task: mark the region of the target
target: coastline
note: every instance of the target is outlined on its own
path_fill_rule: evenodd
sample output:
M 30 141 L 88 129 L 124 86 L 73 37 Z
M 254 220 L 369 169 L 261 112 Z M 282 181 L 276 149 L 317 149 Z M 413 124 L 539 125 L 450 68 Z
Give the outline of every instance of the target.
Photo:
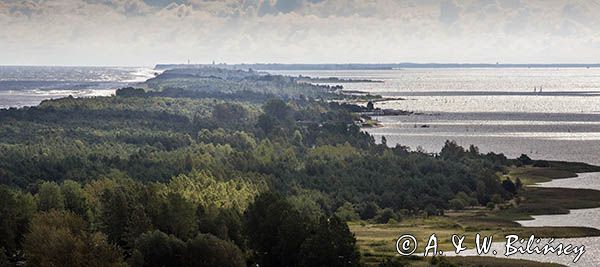
M 517 177 L 523 182 L 523 190 L 513 199 L 497 206 L 492 210 L 477 208 L 470 208 L 459 211 L 448 211 L 442 216 L 410 218 L 395 224 L 367 224 L 363 222 L 349 222 L 350 229 L 356 236 L 367 265 L 374 266 L 384 258 L 393 258 L 412 265 L 425 261 L 429 261 L 432 257 L 400 257 L 394 246 L 395 239 L 403 233 L 414 233 L 420 244 L 426 244 L 429 233 L 435 232 L 438 236 L 440 249 L 449 251 L 453 249 L 451 238 L 452 233 L 463 233 L 468 236 L 473 236 L 477 233 L 499 236 L 514 234 L 525 237 L 533 234 L 538 238 L 577 238 L 600 237 L 600 229 L 591 227 L 577 226 L 524 226 L 516 221 L 533 220 L 532 216 L 568 214 L 573 210 L 600 208 L 600 191 L 592 189 L 537 187 L 539 183 L 549 182 L 553 180 L 575 178 L 584 173 L 600 172 L 600 167 L 581 162 L 551 161 L 538 160 L 527 166 L 511 167 L 508 173 L 504 175 L 498 174 L 499 179 L 509 178 L 514 181 Z M 482 256 L 458 256 L 444 257 L 448 262 L 462 266 L 476 266 L 485 262 L 485 266 L 565 266 L 561 264 L 522 259 Z M 375 119 L 371 119 L 362 129 L 385 126 Z M 465 240 L 466 245 L 472 249 L 475 245 L 473 240 Z M 545 167 L 537 167 L 533 165 L 542 165 Z
M 582 189 L 573 189 L 525 187 L 516 198 L 500 203 L 495 201 L 491 207 L 486 208 L 479 206 L 456 210 L 445 210 L 442 216 L 427 215 L 423 210 L 418 214 L 386 224 L 367 224 L 363 222 L 354 222 L 348 223 L 353 232 L 357 233 L 358 243 L 368 263 L 376 264 L 381 262 L 381 257 L 392 258 L 395 254 L 395 250 L 388 247 L 394 242 L 387 239 L 396 238 L 398 233 L 414 231 L 418 234 L 420 242 L 424 242 L 429 233 L 434 231 L 440 235 L 440 247 L 446 250 L 451 248 L 451 234 L 456 233 L 496 235 L 517 234 L 524 236 L 534 234 L 540 237 L 555 237 L 559 238 L 572 237 L 600 236 L 600 230 L 588 227 L 524 227 L 514 220 L 531 219 L 533 215 L 544 214 L 567 214 L 571 209 L 595 207 L 600 206 L 600 201 L 598 191 Z M 518 176 L 526 185 L 532 185 L 540 182 L 573 177 L 579 172 L 600 171 L 600 167 L 581 163 L 557 161 L 533 161 L 525 166 L 510 168 L 509 172 L 497 175 L 498 179 L 510 178 L 515 181 Z M 492 263 L 502 266 L 539 266 L 529 261 L 506 259 L 494 259 Z M 468 257 L 460 259 L 460 264 L 475 264 L 484 257 Z M 136 93 L 134 89 L 121 91 L 123 100 L 131 100 L 132 95 L 128 96 L 124 93 Z M 371 112 L 379 110 L 385 114 L 386 110 L 371 108 Z M 409 260 L 421 263 L 423 259 L 418 258 Z M 374 127 L 385 127 L 380 123 L 373 123 Z M 361 116 L 360 112 L 354 112 L 351 117 Z M 494 171 L 489 174 L 490 180 L 494 180 Z M 406 213 L 399 209 L 398 214 L 403 217 Z M 455 261 L 459 264 L 457 259 L 448 259 L 448 261 Z M 364 107 L 355 108 L 364 111 Z M 473 246 L 472 240 L 467 245 Z M 405 112 L 407 116 L 413 113 Z M 438 158 L 436 154 L 431 158 Z M 489 263 L 487 257 L 484 262 Z M 164 106 L 171 106 L 169 99 L 169 104 Z
M 9 83 L 9 85 L 0 89 L 0 109 L 18 108 L 25 107 L 35 107 L 45 100 L 57 99 L 72 96 L 76 98 L 104 97 L 114 95 L 117 89 L 129 86 L 139 86 L 148 80 L 163 72 L 163 70 L 157 70 L 147 67 L 47 67 L 51 70 L 52 68 L 64 70 L 69 68 L 74 69 L 95 69 L 106 72 L 106 77 L 83 77 L 79 80 L 70 78 L 70 76 L 42 77 L 49 80 L 38 80 L 25 81 L 11 80 L 11 76 L 5 80 L 0 79 L 0 83 Z M 21 66 L 14 66 L 15 69 L 24 68 Z M 46 68 L 44 67 L 31 67 L 34 69 Z M 112 72 L 119 72 L 113 75 Z
M 423 261 L 427 261 L 432 257 L 420 258 L 399 257 L 394 247 L 395 239 L 403 233 L 411 233 L 416 236 L 420 244 L 426 244 L 428 236 L 434 232 L 438 237 L 440 250 L 452 251 L 451 235 L 455 233 L 464 234 L 471 237 L 478 233 L 485 235 L 501 237 L 510 234 L 516 234 L 525 237 L 533 234 L 538 238 L 575 238 L 596 237 L 600 236 L 600 229 L 588 227 L 526 227 L 516 222 L 517 220 L 532 219 L 531 215 L 554 214 L 567 214 L 571 209 L 594 208 L 600 207 L 600 191 L 595 190 L 558 188 L 540 189 L 533 186 L 526 186 L 524 192 L 519 194 L 521 201 L 517 206 L 513 200 L 492 210 L 477 208 L 471 208 L 459 211 L 448 211 L 442 216 L 415 218 L 409 218 L 397 224 L 366 224 L 362 222 L 355 222 L 349 223 L 351 230 L 356 234 L 359 246 L 365 255 L 366 262 L 374 265 L 383 258 L 390 257 L 395 257 L 410 263 L 417 263 Z M 539 266 L 532 261 L 502 258 L 478 256 L 461 256 L 455 257 L 445 257 L 450 262 L 457 264 L 474 264 L 480 262 L 493 263 L 485 266 Z M 566 171 L 548 168 L 537 168 L 529 166 L 511 170 L 511 174 L 520 173 L 524 170 L 533 170 L 536 175 L 524 176 L 528 179 L 543 179 L 547 181 L 564 178 Z M 465 240 L 465 244 L 472 249 L 475 245 L 474 240 Z M 556 196 L 555 201 L 548 201 L 548 193 Z M 572 198 L 573 194 L 588 201 L 580 201 Z M 547 172 L 544 176 L 537 173 L 540 169 Z M 556 204 L 562 201 L 566 201 L 561 205 Z M 560 174 L 559 178 L 551 174 Z

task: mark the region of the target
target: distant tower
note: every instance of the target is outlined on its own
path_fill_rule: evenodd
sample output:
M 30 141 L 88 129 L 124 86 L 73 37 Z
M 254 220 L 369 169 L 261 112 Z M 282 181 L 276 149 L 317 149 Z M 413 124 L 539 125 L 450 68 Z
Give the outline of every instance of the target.
M 212 65 L 215 65 L 216 64 L 214 60 L 212 61 Z
M 188 65 L 190 65 L 190 59 L 188 59 L 187 62 Z

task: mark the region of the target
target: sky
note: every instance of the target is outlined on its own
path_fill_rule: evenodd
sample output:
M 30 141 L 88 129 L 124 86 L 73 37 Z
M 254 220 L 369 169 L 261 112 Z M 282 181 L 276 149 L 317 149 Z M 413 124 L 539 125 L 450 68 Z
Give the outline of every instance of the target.
M 405 62 L 428 63 L 600 63 L 600 5 L 600 0 L 461 0 L 213 0 L 0 0 L 0 65 L 74 65 L 149 66 L 159 63 L 208 63 L 213 61 L 231 63 L 394 63 Z

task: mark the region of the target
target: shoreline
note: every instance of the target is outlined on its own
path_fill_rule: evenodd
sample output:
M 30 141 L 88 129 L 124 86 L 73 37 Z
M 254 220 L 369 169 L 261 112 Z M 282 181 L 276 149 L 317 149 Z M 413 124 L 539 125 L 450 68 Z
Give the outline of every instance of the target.
M 454 140 L 463 147 L 467 147 L 471 144 L 475 144 L 483 152 L 503 153 L 508 157 L 519 157 L 522 153 L 534 158 L 558 161 L 581 162 L 600 166 L 600 161 L 594 148 L 600 137 L 597 133 L 600 128 L 600 114 L 592 114 L 552 113 L 544 114 L 533 113 L 475 112 L 449 112 L 424 113 L 416 112 L 406 116 L 373 116 L 363 124 L 363 130 L 375 136 L 378 141 L 381 136 L 387 137 L 388 144 L 397 142 L 414 149 L 420 146 L 424 150 L 437 153 L 447 139 Z M 381 107 L 404 108 L 404 104 L 398 105 L 385 105 Z
M 498 236 L 506 234 L 516 234 L 520 236 L 534 235 L 538 238 L 581 238 L 600 237 L 600 229 L 591 227 L 573 226 L 524 226 L 516 221 L 535 219 L 531 216 L 569 214 L 571 210 L 600 208 L 600 191 L 591 189 L 569 188 L 550 188 L 534 186 L 540 183 L 561 179 L 576 178 L 583 173 L 600 172 L 600 167 L 587 163 L 550 160 L 535 160 L 532 165 L 521 167 L 514 167 L 505 175 L 499 175 L 499 179 L 508 178 L 515 180 L 518 176 L 524 183 L 522 192 L 518 194 L 519 203 L 516 207 L 512 200 L 504 204 L 509 206 L 501 207 L 499 211 L 469 210 L 453 213 L 447 213 L 441 218 L 455 218 L 448 220 L 415 220 L 402 227 L 402 223 L 395 226 L 383 225 L 367 225 L 363 223 L 349 223 L 350 228 L 357 236 L 358 243 L 362 251 L 366 246 L 366 253 L 365 258 L 374 258 L 378 260 L 365 262 L 374 264 L 383 258 L 401 259 L 393 247 L 386 253 L 381 253 L 381 247 L 388 247 L 380 238 L 375 242 L 370 242 L 370 236 L 381 236 L 382 232 L 387 232 L 390 238 L 397 237 L 393 234 L 403 233 L 414 231 L 421 234 L 418 238 L 420 244 L 426 243 L 426 234 L 422 229 L 435 229 L 436 233 L 447 232 L 445 236 L 439 237 L 440 249 L 452 250 L 450 234 L 446 229 L 450 228 L 471 236 L 480 232 Z M 475 266 L 485 263 L 485 266 L 565 266 L 559 264 L 526 259 L 520 259 L 501 257 L 477 256 L 457 256 L 445 257 L 450 263 Z M 386 127 L 379 120 L 370 118 L 370 125 L 361 127 L 364 130 L 376 127 Z M 408 259 L 407 263 L 411 265 L 418 262 L 428 261 L 432 257 Z M 546 167 L 534 167 L 537 163 Z M 368 232 L 363 236 L 355 233 Z M 474 242 L 466 246 L 474 247 Z
M 567 257 L 558 257 L 552 253 L 547 256 L 533 253 L 529 253 L 530 257 L 523 254 L 511 255 L 517 259 L 533 260 L 551 264 L 564 264 L 567 266 L 575 266 L 582 265 L 589 266 L 598 264 L 598 260 L 595 256 L 599 249 L 597 245 L 600 236 L 592 233 L 584 236 L 576 235 L 569 236 L 568 234 L 574 229 L 593 229 L 598 230 L 600 227 L 597 223 L 592 223 L 588 226 L 583 226 L 588 224 L 582 222 L 580 218 L 574 217 L 569 221 L 557 223 L 562 220 L 569 220 L 569 215 L 576 213 L 582 214 L 581 212 L 596 210 L 600 207 L 600 190 L 584 188 L 582 185 L 570 187 L 552 187 L 546 184 L 565 179 L 599 179 L 600 172 L 579 172 L 574 178 L 571 174 L 569 177 L 555 177 L 532 183 L 526 186 L 530 190 L 547 189 L 559 198 L 543 197 L 531 197 L 535 202 L 540 201 L 544 201 L 544 207 L 552 207 L 558 205 L 555 203 L 562 203 L 562 206 L 555 210 L 551 209 L 535 210 L 527 214 L 527 219 L 514 221 L 519 224 L 524 228 L 546 228 L 560 230 L 567 232 L 566 236 L 552 235 L 544 236 L 536 235 L 536 239 L 541 237 L 541 245 L 553 239 L 555 245 L 560 244 L 570 244 L 584 248 L 585 252 L 580 255 L 584 255 L 583 257 L 574 259 Z M 492 248 L 501 250 L 504 246 L 504 242 L 494 242 Z M 468 253 L 476 255 L 476 251 L 469 249 Z M 581 177 L 588 173 L 596 177 Z M 560 216 L 560 220 L 552 216 Z M 504 258 L 500 254 L 496 257 Z M 564 195 L 569 197 L 561 199 Z M 524 222 L 532 222 L 525 225 Z M 582 204 L 582 200 L 587 202 Z M 545 220 L 538 217 L 547 218 Z M 536 223 L 535 220 L 542 221 Z M 584 260 L 579 262 L 580 258 Z
M 420 244 L 426 244 L 428 233 L 435 232 L 438 236 L 439 248 L 445 251 L 453 250 L 450 237 L 451 233 L 462 233 L 471 237 L 478 233 L 485 235 L 503 236 L 507 234 L 515 234 L 525 237 L 532 234 L 539 238 L 555 238 L 559 239 L 596 237 L 600 237 L 600 229 L 589 227 L 572 226 L 542 227 L 529 227 L 519 224 L 516 220 L 532 219 L 532 215 L 568 214 L 570 210 L 577 209 L 596 208 L 600 207 L 600 191 L 588 189 L 556 188 L 546 188 L 533 186 L 540 182 L 577 177 L 577 173 L 571 171 L 576 170 L 580 173 L 588 173 L 591 165 L 578 163 L 552 162 L 556 167 L 550 167 L 542 168 L 530 166 L 511 169 L 508 175 L 524 177 L 520 178 L 527 183 L 522 192 L 517 195 L 521 202 L 517 206 L 512 200 L 491 211 L 479 208 L 473 208 L 457 211 L 447 211 L 445 215 L 426 218 L 408 218 L 404 221 L 393 225 L 364 224 L 364 222 L 353 222 L 349 223 L 351 229 L 356 235 L 367 263 L 375 265 L 382 258 L 393 258 L 403 260 L 409 264 L 429 261 L 432 257 L 411 259 L 399 256 L 393 247 L 393 240 L 399 233 L 414 233 Z M 445 257 L 450 263 L 469 265 L 475 265 L 479 262 L 492 265 L 485 266 L 546 266 L 547 263 L 530 260 L 499 257 L 473 256 L 458 256 Z M 474 241 L 470 243 L 466 240 L 466 245 L 471 248 L 475 246 Z M 555 196 L 554 201 L 549 201 L 549 194 Z

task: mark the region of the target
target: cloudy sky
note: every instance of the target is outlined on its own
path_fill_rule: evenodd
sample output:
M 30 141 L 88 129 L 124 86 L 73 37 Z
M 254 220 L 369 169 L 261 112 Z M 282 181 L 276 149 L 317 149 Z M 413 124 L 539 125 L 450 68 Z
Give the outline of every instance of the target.
M 158 63 L 181 63 L 190 60 L 194 63 L 208 63 L 212 61 L 232 63 L 278 62 L 285 63 L 386 63 L 399 62 L 536 63 L 600 63 L 600 0 L 548 0 L 542 1 L 520 0 L 312 0 L 14 0 L 0 0 L 0 65 L 118 65 L 149 66 Z

